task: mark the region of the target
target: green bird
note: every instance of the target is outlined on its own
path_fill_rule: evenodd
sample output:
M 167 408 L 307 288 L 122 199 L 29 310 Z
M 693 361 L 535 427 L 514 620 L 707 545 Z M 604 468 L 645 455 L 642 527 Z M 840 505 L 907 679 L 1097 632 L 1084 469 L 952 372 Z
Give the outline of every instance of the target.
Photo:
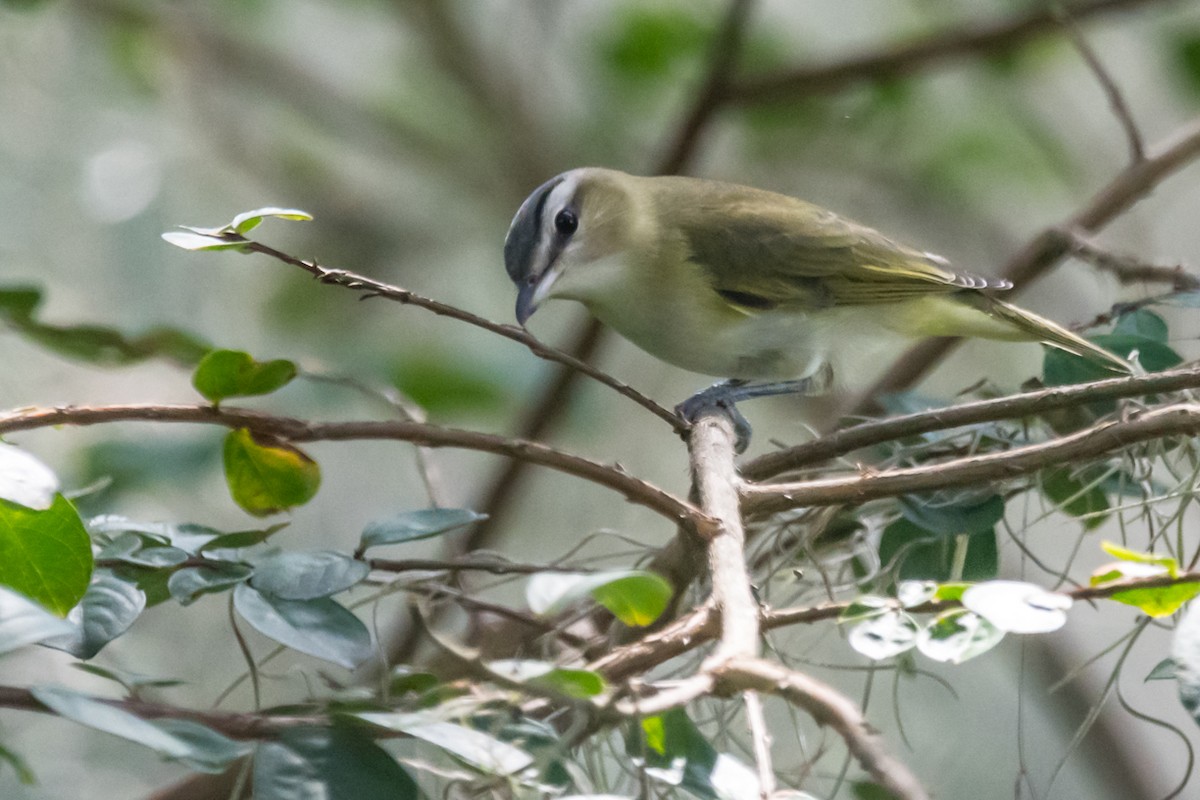
M 581 302 L 598 319 L 647 352 L 677 367 L 730 380 L 693 397 L 678 408 L 688 418 L 711 402 L 730 407 L 739 399 L 789 391 L 815 391 L 840 367 L 849 340 L 876 337 L 957 336 L 1040 342 L 1095 361 L 1119 372 L 1131 371 L 1128 362 L 1045 318 L 993 297 L 1012 284 L 952 269 L 944 258 L 902 245 L 872 229 L 797 198 L 749 187 L 687 177 L 640 177 L 604 168 L 581 168 L 562 173 L 537 188 L 522 204 L 512 222 L 504 244 L 505 268 L 518 289 L 515 317 L 522 326 L 547 299 L 562 298 Z

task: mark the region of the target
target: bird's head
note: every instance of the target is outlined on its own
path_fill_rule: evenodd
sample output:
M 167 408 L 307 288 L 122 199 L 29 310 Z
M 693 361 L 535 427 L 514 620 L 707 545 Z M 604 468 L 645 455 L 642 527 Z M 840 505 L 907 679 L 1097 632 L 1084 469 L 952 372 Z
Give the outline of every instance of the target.
M 518 289 L 515 317 L 522 326 L 542 303 L 552 297 L 566 297 L 587 303 L 606 281 L 600 264 L 618 258 L 628 249 L 635 224 L 636 178 L 619 172 L 597 168 L 581 168 L 562 173 L 537 188 L 521 205 L 512 222 L 505 240 L 504 253 L 506 270 Z

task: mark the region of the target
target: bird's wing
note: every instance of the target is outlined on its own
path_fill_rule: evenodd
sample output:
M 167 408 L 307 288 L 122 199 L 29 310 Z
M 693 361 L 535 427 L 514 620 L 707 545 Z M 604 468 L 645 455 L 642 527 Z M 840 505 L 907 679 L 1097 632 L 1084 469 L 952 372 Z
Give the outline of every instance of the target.
M 749 308 L 789 307 L 806 309 L 884 303 L 965 289 L 1008 288 L 1008 284 L 953 270 L 942 258 L 897 244 L 876 231 L 794 198 L 730 185 L 723 195 L 708 195 L 701 206 L 679 216 L 691 259 L 706 270 L 717 292 L 734 304 Z

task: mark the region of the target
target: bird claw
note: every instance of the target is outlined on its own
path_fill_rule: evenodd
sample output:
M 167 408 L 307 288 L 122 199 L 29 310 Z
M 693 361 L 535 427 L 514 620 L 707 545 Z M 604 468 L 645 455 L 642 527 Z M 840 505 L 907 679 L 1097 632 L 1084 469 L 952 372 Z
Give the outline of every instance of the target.
M 696 393 L 675 407 L 674 413 L 690 425 L 696 421 L 704 410 L 718 409 L 727 415 L 733 424 L 735 436 L 735 452 L 739 455 L 745 451 L 749 445 L 752 434 L 752 427 L 736 406 L 738 382 L 729 381 L 716 384 Z

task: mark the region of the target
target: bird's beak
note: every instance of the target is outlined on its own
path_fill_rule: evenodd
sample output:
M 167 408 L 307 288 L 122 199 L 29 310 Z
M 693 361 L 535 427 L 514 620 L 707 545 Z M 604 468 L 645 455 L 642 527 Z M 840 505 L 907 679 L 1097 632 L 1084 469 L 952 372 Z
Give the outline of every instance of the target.
M 523 326 L 547 297 L 551 288 L 562 272 L 555 264 L 540 275 L 532 275 L 519 282 L 515 313 L 518 323 Z

